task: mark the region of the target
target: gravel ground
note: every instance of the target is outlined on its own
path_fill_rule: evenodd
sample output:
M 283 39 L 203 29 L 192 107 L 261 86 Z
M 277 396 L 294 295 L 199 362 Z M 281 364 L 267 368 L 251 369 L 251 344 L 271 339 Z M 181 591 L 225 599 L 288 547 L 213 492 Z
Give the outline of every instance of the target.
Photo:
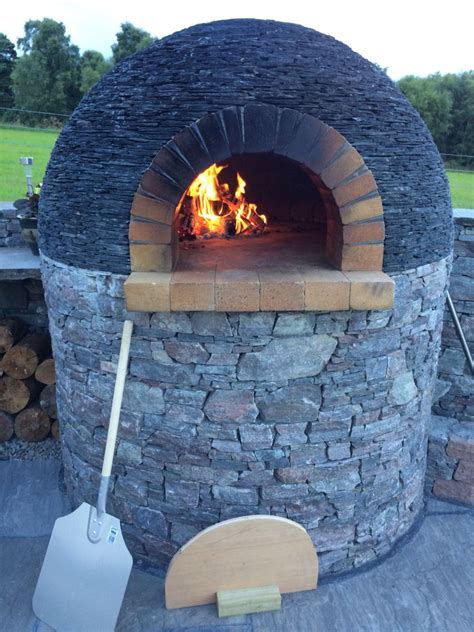
M 49 437 L 42 441 L 37 443 L 22 441 L 14 437 L 8 441 L 0 444 L 0 460 L 16 459 L 19 460 L 54 459 L 61 459 L 61 453 L 60 442 L 52 437 Z

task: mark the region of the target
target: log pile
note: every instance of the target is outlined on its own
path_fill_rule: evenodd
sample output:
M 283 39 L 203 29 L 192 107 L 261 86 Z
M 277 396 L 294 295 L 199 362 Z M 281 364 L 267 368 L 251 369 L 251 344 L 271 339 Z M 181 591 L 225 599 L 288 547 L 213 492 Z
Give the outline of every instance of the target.
M 15 435 L 20 440 L 31 442 L 41 441 L 51 434 L 58 439 L 58 431 L 56 401 L 55 372 L 54 361 L 51 356 L 51 346 L 49 336 L 44 333 L 27 333 L 21 321 L 9 318 L 0 320 L 0 443 L 7 441 Z

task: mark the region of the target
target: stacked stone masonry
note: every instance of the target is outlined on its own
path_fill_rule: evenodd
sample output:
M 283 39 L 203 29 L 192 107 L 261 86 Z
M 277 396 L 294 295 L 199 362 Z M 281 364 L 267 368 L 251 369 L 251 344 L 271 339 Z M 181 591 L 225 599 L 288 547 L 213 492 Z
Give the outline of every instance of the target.
M 439 347 L 448 264 L 447 259 L 393 276 L 396 284 L 394 308 L 386 311 L 219 313 L 131 313 L 135 326 L 109 508 L 122 522 L 124 535 L 135 559 L 163 566 L 183 543 L 203 528 L 218 521 L 244 514 L 275 514 L 296 520 L 308 530 L 317 548 L 323 574 L 345 571 L 380 557 L 413 525 L 422 509 L 428 423 Z M 95 502 L 122 326 L 124 317 L 123 276 L 72 268 L 43 257 L 43 271 L 58 378 L 57 388 L 66 481 L 74 502 Z

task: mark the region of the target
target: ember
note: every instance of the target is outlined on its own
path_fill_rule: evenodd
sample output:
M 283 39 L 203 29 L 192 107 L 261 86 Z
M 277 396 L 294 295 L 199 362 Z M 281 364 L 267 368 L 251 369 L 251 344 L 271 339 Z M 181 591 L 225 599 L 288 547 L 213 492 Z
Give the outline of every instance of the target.
M 194 239 L 198 237 L 208 238 L 215 236 L 223 236 L 230 237 L 243 234 L 260 234 L 264 232 L 267 226 L 267 219 L 265 215 L 258 213 L 256 204 L 247 202 L 244 195 L 246 186 L 245 180 L 237 172 L 237 185 L 233 194 L 229 184 L 218 180 L 218 175 L 227 167 L 214 165 L 199 174 L 187 190 L 180 208 L 181 218 L 179 233 L 180 239 Z

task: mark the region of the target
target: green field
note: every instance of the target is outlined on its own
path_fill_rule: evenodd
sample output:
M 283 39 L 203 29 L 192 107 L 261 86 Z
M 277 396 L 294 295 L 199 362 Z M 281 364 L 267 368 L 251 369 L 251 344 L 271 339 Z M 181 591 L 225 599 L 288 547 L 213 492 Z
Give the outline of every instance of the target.
M 58 131 L 39 130 L 23 128 L 11 128 L 0 126 L 0 200 L 9 201 L 22 197 L 26 194 L 26 181 L 23 168 L 19 163 L 19 158 L 27 156 L 34 158 L 33 171 L 33 186 L 42 181 L 51 152 L 59 133 Z
M 33 176 L 34 185 L 42 181 L 48 160 L 52 149 L 59 133 L 58 131 L 39 130 L 24 128 L 12 128 L 0 126 L 0 200 L 13 200 L 23 196 L 26 191 L 26 184 L 23 169 L 19 163 L 19 157 L 24 156 L 30 156 L 34 157 Z M 448 170 L 448 178 L 450 183 L 453 207 L 458 208 L 474 208 L 474 172 L 467 172 Z
M 469 172 L 453 171 L 449 170 L 447 173 L 451 189 L 452 203 L 454 208 L 474 208 L 474 172 Z

